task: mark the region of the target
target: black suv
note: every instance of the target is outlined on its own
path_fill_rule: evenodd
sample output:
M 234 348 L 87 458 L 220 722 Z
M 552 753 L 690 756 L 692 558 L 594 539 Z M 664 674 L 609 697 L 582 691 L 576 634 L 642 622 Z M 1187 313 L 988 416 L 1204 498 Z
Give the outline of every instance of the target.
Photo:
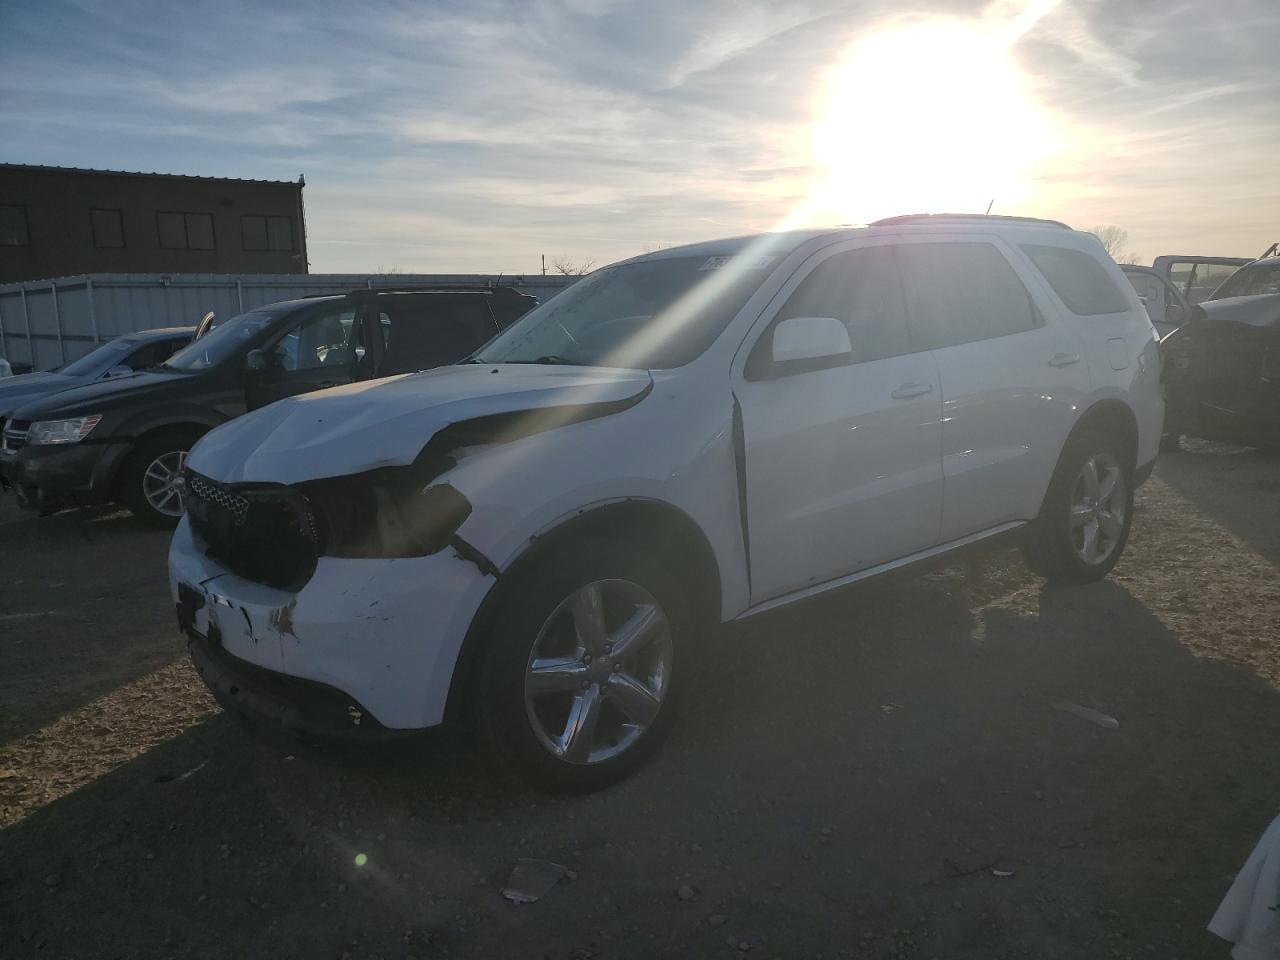
M 534 306 L 537 301 L 508 287 L 358 290 L 343 296 L 316 297 L 259 307 L 222 323 L 153 370 L 64 391 L 13 410 L 0 445 L 0 473 L 11 483 L 23 505 L 47 513 L 66 505 L 120 501 L 145 523 L 172 528 L 181 515 L 180 478 L 187 451 L 203 433 L 243 413 L 285 397 L 344 384 L 452 364 L 467 356 Z

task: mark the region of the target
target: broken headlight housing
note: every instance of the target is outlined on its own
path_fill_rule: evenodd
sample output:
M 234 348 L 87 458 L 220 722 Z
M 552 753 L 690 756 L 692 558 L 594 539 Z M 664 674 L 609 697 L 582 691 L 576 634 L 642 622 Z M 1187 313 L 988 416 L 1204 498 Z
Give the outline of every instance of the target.
M 324 527 L 324 555 L 351 558 L 381 558 L 427 556 L 443 549 L 472 511 L 471 504 L 457 489 L 446 483 L 432 485 L 433 473 L 416 466 L 381 468 L 356 475 L 305 482 L 299 485 Z

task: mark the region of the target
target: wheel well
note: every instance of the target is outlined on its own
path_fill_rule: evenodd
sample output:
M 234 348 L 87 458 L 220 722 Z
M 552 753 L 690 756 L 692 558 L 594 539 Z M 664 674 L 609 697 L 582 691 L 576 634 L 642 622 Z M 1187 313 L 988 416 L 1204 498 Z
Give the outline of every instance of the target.
M 130 463 L 141 446 L 157 437 L 171 433 L 190 438 L 192 443 L 212 428 L 204 424 L 179 422 L 160 425 L 147 430 L 134 438 L 127 455 L 122 458 L 115 474 L 112 485 L 118 497 Z
M 682 584 L 688 585 L 694 619 L 701 631 L 711 629 L 719 622 L 721 611 L 720 573 L 716 557 L 704 533 L 688 515 L 672 505 L 650 500 L 628 500 L 587 509 L 553 529 L 531 539 L 530 546 L 501 572 L 498 584 L 489 593 L 472 622 L 454 670 L 445 711 L 447 720 L 460 717 L 468 692 L 478 671 L 482 638 L 505 579 L 519 575 L 521 569 L 538 562 L 550 552 L 567 548 L 575 539 L 590 538 L 627 542 L 649 551 L 667 563 Z
M 1138 431 L 1137 420 L 1131 409 L 1123 401 L 1111 399 L 1101 401 L 1090 408 L 1080 417 L 1067 440 L 1068 445 L 1084 431 L 1097 431 L 1114 438 L 1120 443 L 1124 466 L 1131 472 L 1135 469 L 1138 449 Z
M 1109 399 L 1099 402 L 1090 408 L 1079 418 L 1065 442 L 1041 503 L 1041 512 L 1052 488 L 1054 479 L 1061 468 L 1062 460 L 1077 438 L 1086 432 L 1096 431 L 1118 439 L 1123 466 L 1131 476 L 1137 465 L 1138 433 L 1136 417 L 1126 404 L 1119 400 Z

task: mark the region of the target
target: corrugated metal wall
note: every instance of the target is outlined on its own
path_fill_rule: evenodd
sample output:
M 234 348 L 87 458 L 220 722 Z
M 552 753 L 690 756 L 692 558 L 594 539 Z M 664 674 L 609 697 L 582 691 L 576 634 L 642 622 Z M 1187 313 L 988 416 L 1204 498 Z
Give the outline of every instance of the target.
M 324 293 L 340 293 L 359 287 L 402 287 L 436 284 L 464 284 L 497 281 L 544 300 L 579 278 L 554 276 L 310 274 L 277 275 L 157 274 L 97 274 L 0 285 L 0 356 L 17 365 L 30 364 L 34 370 L 50 369 L 88 353 L 96 344 L 130 332 L 169 326 L 194 325 L 211 309 L 222 319 L 264 304 Z

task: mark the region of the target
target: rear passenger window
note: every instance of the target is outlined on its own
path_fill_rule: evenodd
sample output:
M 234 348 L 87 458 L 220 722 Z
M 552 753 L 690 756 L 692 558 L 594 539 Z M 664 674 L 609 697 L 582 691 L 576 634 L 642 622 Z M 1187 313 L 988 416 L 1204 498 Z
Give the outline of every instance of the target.
M 1124 312 L 1129 308 L 1128 301 L 1103 267 L 1092 257 L 1082 252 L 1059 247 L 1040 245 L 1023 245 L 1021 249 L 1025 252 L 1068 309 L 1079 316 L 1091 316 Z
M 380 319 L 386 339 L 386 357 L 379 376 L 429 369 L 458 362 L 484 344 L 498 332 L 489 302 L 490 294 L 471 292 L 446 293 L 441 292 L 388 297 L 382 301 Z
M 906 323 L 901 283 L 889 248 L 878 247 L 837 253 L 818 265 L 797 287 L 774 320 L 774 326 L 783 320 L 798 317 L 833 317 L 843 322 L 848 330 L 854 364 L 910 353 L 912 348 Z M 762 339 L 772 342 L 771 336 Z
M 992 244 L 977 242 L 904 244 L 897 247 L 906 291 L 912 338 L 919 348 L 936 348 L 1016 334 L 1042 326 L 1043 320 L 1028 291 L 1004 256 Z

